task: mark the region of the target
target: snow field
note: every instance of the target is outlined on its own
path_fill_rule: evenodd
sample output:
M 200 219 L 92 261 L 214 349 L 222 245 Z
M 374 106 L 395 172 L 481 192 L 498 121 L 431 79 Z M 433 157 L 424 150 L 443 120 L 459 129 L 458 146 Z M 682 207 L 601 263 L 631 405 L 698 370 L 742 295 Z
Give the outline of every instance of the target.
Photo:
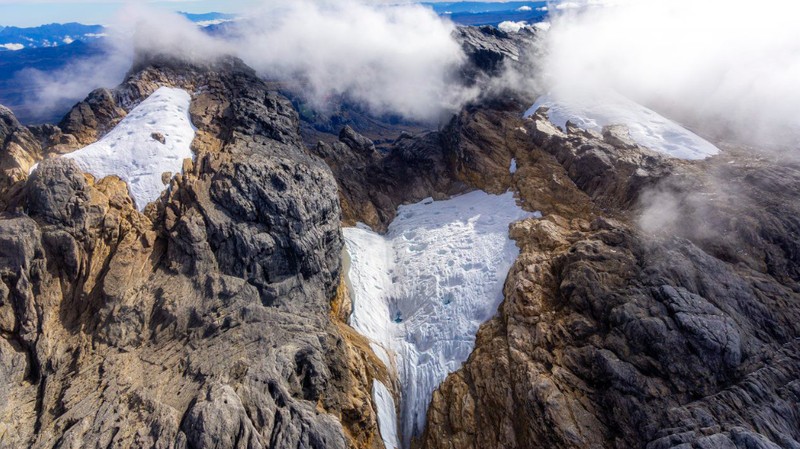
M 129 192 L 139 210 L 143 210 L 146 205 L 158 199 L 166 187 L 162 181 L 162 173 L 169 172 L 174 174 L 181 172 L 184 159 L 193 158 L 191 146 L 196 130 L 190 121 L 189 109 L 191 98 L 188 92 L 180 89 L 161 87 L 135 108 L 109 133 L 97 142 L 67 155 L 63 157 L 75 160 L 81 169 L 99 179 L 112 175 L 116 175 L 128 184 Z M 164 144 L 154 137 L 154 133 L 164 136 Z
M 509 270 L 520 252 L 508 235 L 509 223 L 531 216 L 518 207 L 512 193 L 496 196 L 477 191 L 443 201 L 428 200 L 399 208 L 397 216 L 384 237 L 363 226 L 343 229 L 350 260 L 349 278 L 353 294 L 352 326 L 394 357 L 402 389 L 401 428 L 404 447 L 408 447 L 412 435 L 419 435 L 424 427 L 426 411 L 433 392 L 448 375 L 459 368 L 472 352 L 478 327 L 493 316 L 503 298 L 502 289 Z
M 556 98 L 550 94 L 539 97 L 533 106 L 525 113 L 525 117 L 531 116 L 541 107 L 548 107 L 547 117 L 555 125 L 565 129 L 568 121 L 583 129 L 601 132 L 604 126 L 620 124 L 628 126 L 630 137 L 637 143 L 642 146 L 678 159 L 701 160 L 720 153 L 717 147 L 673 121 L 662 116 L 654 111 L 617 94 L 608 94 L 602 96 L 578 98 Z
M 394 399 L 391 393 L 384 384 L 377 380 L 373 380 L 373 396 L 377 409 L 378 423 L 384 445 L 386 449 L 400 449 L 400 442 L 397 429 L 396 409 Z

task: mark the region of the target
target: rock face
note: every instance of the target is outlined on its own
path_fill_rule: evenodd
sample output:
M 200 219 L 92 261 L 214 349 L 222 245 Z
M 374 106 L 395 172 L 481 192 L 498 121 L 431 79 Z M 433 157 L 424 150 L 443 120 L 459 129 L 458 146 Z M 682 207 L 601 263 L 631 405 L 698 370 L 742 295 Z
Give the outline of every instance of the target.
M 63 133 L 73 135 L 79 145 L 84 146 L 91 144 L 108 131 L 126 115 L 126 111 L 118 105 L 111 91 L 107 89 L 96 89 L 85 100 L 74 107 L 64 118 L 58 126 Z
M 31 132 L 26 127 L 22 126 L 10 110 L 0 105 L 0 207 L 4 207 L 8 199 L 6 194 L 11 187 L 26 179 L 31 167 L 42 158 L 42 150 L 41 145 Z
M 127 110 L 164 84 L 193 92 L 192 119 L 199 132 L 193 144 L 196 160 L 185 165 L 183 174 L 173 179 L 166 193 L 143 214 L 135 210 L 123 182 L 113 177 L 97 181 L 81 173 L 73 162 L 60 159 L 44 160 L 23 185 L 0 219 L 0 381 L 4 386 L 0 403 L 0 447 L 164 447 L 175 448 L 382 447 L 370 394 L 373 378 L 387 381 L 385 371 L 360 337 L 348 332 L 331 312 L 331 302 L 340 295 L 342 241 L 336 183 L 327 165 L 307 152 L 298 135 L 298 117 L 287 100 L 271 91 L 243 65 L 231 59 L 201 67 L 161 59 L 141 64 L 124 84 L 113 91 L 96 92 L 72 111 L 59 128 L 41 129 L 45 136 L 72 135 L 77 142 L 88 142 L 109 129 Z M 13 121 L 2 130 L 18 128 Z
M 603 136 L 574 129 L 561 132 L 540 116 L 524 124 L 533 146 L 515 151 L 519 167 L 513 178 L 524 204 L 545 210 L 545 220 L 528 220 L 512 225 L 511 234 L 523 251 L 505 284 L 505 299 L 497 317 L 481 328 L 474 353 L 462 369 L 447 379 L 432 399 L 423 448 L 635 447 L 659 448 L 755 448 L 800 447 L 800 345 L 800 291 L 797 249 L 800 167 L 771 164 L 730 148 L 731 154 L 693 165 L 664 158 L 619 141 L 612 129 Z
M 800 432 L 800 168 L 732 148 L 705 162 L 676 161 L 636 146 L 620 128 L 588 133 L 569 125 L 561 131 L 539 115 L 523 121 L 519 104 L 497 100 L 466 108 L 439 131 L 408 135 L 378 146 L 347 126 L 334 141 L 305 148 L 294 107 L 235 59 L 192 65 L 153 56 L 139 61 L 128 79 L 115 90 L 96 91 L 57 126 L 22 127 L 8 110 L 0 109 L 0 384 L 0 447 L 313 448 L 382 448 L 371 391 L 375 380 L 397 391 L 390 374 L 365 341 L 344 323 L 352 305 L 343 281 L 341 224 L 363 222 L 384 231 L 401 204 L 481 189 L 491 193 L 516 192 L 524 209 L 545 215 L 511 225 L 510 234 L 522 251 L 507 279 L 498 315 L 480 329 L 473 355 L 433 394 L 424 435 L 414 448 L 799 448 Z M 119 178 L 92 179 L 70 161 L 52 158 L 98 139 L 161 85 L 184 89 L 192 94 L 191 115 L 197 130 L 191 159 L 157 201 L 138 213 Z M 466 29 L 463 42 L 503 58 L 475 51 L 476 77 L 492 73 L 516 55 L 506 35 Z
M 406 202 L 419 201 L 427 197 L 444 198 L 464 190 L 467 186 L 453 181 L 442 147 L 440 133 L 428 133 L 417 137 L 403 136 L 395 142 L 387 155 L 378 154 L 372 143 L 348 128 L 343 128 L 339 141 L 331 145 L 321 142 L 313 149 L 314 153 L 324 159 L 331 168 L 339 184 L 344 224 L 354 225 L 357 220 L 363 222 L 377 230 L 385 230 L 394 218 L 398 206 Z
M 330 166 L 339 185 L 344 225 L 362 222 L 379 231 L 385 231 L 395 216 L 399 205 L 418 202 L 428 197 L 442 199 L 477 188 L 496 194 L 505 193 L 511 186 L 510 161 L 514 156 L 506 138 L 519 147 L 532 146 L 518 128 L 523 123 L 516 112 L 504 110 L 490 110 L 474 107 L 457 116 L 441 131 L 423 133 L 415 136 L 403 135 L 393 143 L 385 154 L 376 152 L 373 144 L 348 127 L 343 129 L 338 142 L 330 145 L 321 141 L 311 150 Z
M 460 42 L 469 62 L 465 69 L 466 80 L 473 81 L 481 74 L 491 76 L 496 76 L 501 74 L 507 63 L 518 63 L 526 59 L 527 48 L 534 34 L 526 28 L 520 33 L 507 33 L 492 26 L 484 26 L 482 27 L 458 27 L 454 35 L 455 39 Z

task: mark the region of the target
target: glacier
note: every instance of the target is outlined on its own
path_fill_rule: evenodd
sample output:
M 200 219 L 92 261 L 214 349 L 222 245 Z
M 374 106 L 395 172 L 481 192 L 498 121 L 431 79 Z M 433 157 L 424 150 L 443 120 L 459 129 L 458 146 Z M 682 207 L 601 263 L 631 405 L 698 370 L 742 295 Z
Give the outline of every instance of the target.
M 378 422 L 382 440 L 386 449 L 400 449 L 400 442 L 397 429 L 397 413 L 394 399 L 391 393 L 383 383 L 377 380 L 373 380 L 373 397 L 376 405 Z
M 607 93 L 600 95 L 557 95 L 548 94 L 540 96 L 523 116 L 529 117 L 542 107 L 548 108 L 547 115 L 550 122 L 564 129 L 568 121 L 585 130 L 601 131 L 604 126 L 621 124 L 628 127 L 631 138 L 639 145 L 678 159 L 695 160 L 705 159 L 719 153 L 719 149 L 711 143 L 673 121 L 648 108 L 615 93 Z
M 401 385 L 400 425 L 403 447 L 409 447 L 412 436 L 419 436 L 424 428 L 427 409 L 433 392 L 450 373 L 456 371 L 471 354 L 479 326 L 493 317 L 503 299 L 503 286 L 508 273 L 520 251 L 508 235 L 510 223 L 533 216 L 520 208 L 511 192 L 496 196 L 479 190 L 443 201 L 425 200 L 416 204 L 401 206 L 386 235 L 379 235 L 363 225 L 343 229 L 349 261 L 348 280 L 354 301 L 350 325 L 370 340 L 396 371 Z M 381 432 L 385 440 L 395 432 L 380 422 Z M 376 404 L 386 402 L 376 395 Z
M 161 176 L 166 172 L 181 173 L 184 159 L 193 158 L 191 144 L 195 136 L 196 130 L 191 121 L 189 111 L 191 99 L 190 94 L 184 90 L 175 88 L 161 87 L 136 107 L 116 126 L 106 135 L 97 142 L 64 156 L 75 161 L 81 169 L 99 179 L 112 175 L 116 175 L 128 184 L 129 192 L 139 210 L 143 210 L 146 205 L 158 199 L 166 187 Z M 164 143 L 153 137 L 156 133 L 164 136 Z

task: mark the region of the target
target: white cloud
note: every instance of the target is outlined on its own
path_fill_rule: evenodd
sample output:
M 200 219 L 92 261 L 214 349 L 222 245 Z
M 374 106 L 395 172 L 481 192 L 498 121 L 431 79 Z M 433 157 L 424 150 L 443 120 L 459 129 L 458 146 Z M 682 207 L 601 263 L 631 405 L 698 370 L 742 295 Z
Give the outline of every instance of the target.
M 8 43 L 6 44 L 0 44 L 0 48 L 4 48 L 4 49 L 12 51 L 16 51 L 24 49 L 25 47 L 24 45 L 17 43 Z
M 611 89 L 681 121 L 751 138 L 761 143 L 793 137 L 788 130 L 800 131 L 800 42 L 800 27 L 796 26 L 800 5 L 792 0 L 777 0 L 770 3 L 770 7 L 754 8 L 746 0 L 640 0 L 623 2 L 611 7 L 563 11 L 554 17 L 546 41 L 545 74 L 551 85 L 558 84 L 573 92 Z
M 29 101 L 31 107 L 44 108 L 83 98 L 93 87 L 114 87 L 130 66 L 134 45 L 139 51 L 166 53 L 190 60 L 205 61 L 226 54 L 236 54 L 265 77 L 289 82 L 314 105 L 320 108 L 342 96 L 350 98 L 376 114 L 391 113 L 418 120 L 435 121 L 456 111 L 466 102 L 478 94 L 477 90 L 463 88 L 457 82 L 458 70 L 466 55 L 452 36 L 454 24 L 441 19 L 431 10 L 418 5 L 384 7 L 364 4 L 355 1 L 323 2 L 306 1 L 271 1 L 268 8 L 253 12 L 250 17 L 234 22 L 234 35 L 225 40 L 207 35 L 184 17 L 139 5 L 128 6 L 108 29 L 108 54 L 88 61 L 79 61 L 53 73 L 29 71 L 22 76 L 31 77 L 39 83 L 37 95 Z
M 213 20 L 210 20 L 195 22 L 197 26 L 204 27 L 223 24 L 223 23 L 227 23 L 232 21 L 232 19 L 217 19 Z
M 261 73 L 272 77 L 299 81 L 303 89 L 318 106 L 323 107 L 326 99 L 344 94 L 377 113 L 393 113 L 416 119 L 435 120 L 445 111 L 452 112 L 475 93 L 459 88 L 452 78 L 465 57 L 459 45 L 452 37 L 453 25 L 441 19 L 430 9 L 417 5 L 377 7 L 353 1 L 329 2 L 296 1 L 284 5 L 278 15 L 273 11 L 263 13 L 253 20 L 242 23 L 240 38 L 236 45 L 245 61 Z
M 527 26 L 527 23 L 523 21 L 516 22 L 512 21 L 504 21 L 499 24 L 498 27 L 501 30 L 505 32 L 519 32 L 523 28 Z
M 202 33 L 199 28 L 180 15 L 156 11 L 131 5 L 120 12 L 119 17 L 103 34 L 106 39 L 99 41 L 104 47 L 102 54 L 88 58 L 72 60 L 60 69 L 48 71 L 29 69 L 22 70 L 17 76 L 34 85 L 31 95 L 26 98 L 26 106 L 36 115 L 44 115 L 52 111 L 66 108 L 85 97 L 92 90 L 102 87 L 112 88 L 122 81 L 133 60 L 134 46 L 151 51 L 158 49 L 164 52 L 189 58 L 198 58 L 221 54 L 225 51 L 220 44 Z
M 530 11 L 533 9 L 529 6 L 525 5 L 518 8 L 517 11 L 524 12 Z

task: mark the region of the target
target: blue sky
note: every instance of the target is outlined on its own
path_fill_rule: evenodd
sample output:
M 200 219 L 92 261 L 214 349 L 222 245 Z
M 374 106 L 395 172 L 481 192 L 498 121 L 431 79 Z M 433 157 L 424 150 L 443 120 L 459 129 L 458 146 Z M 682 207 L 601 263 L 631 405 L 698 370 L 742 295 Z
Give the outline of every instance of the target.
M 79 22 L 87 24 L 106 24 L 125 3 L 124 1 L 68 1 L 46 0 L 23 1 L 15 0 L 0 0 L 0 26 L 16 26 L 27 27 L 50 23 Z M 174 11 L 201 12 L 223 12 L 234 13 L 243 11 L 260 3 L 258 0 L 174 0 L 172 1 L 158 1 L 148 2 L 149 5 Z
M 79 22 L 85 24 L 99 24 L 104 25 L 110 23 L 118 10 L 128 3 L 143 4 L 173 11 L 182 11 L 194 13 L 220 12 L 225 13 L 240 13 L 273 1 L 292 1 L 290 0 L 26 0 L 0 0 L 0 26 L 10 26 L 29 27 L 52 23 Z M 443 0 L 360 0 L 368 3 L 389 4 L 424 2 L 443 2 Z M 513 0 L 476 0 L 482 2 L 504 2 Z

